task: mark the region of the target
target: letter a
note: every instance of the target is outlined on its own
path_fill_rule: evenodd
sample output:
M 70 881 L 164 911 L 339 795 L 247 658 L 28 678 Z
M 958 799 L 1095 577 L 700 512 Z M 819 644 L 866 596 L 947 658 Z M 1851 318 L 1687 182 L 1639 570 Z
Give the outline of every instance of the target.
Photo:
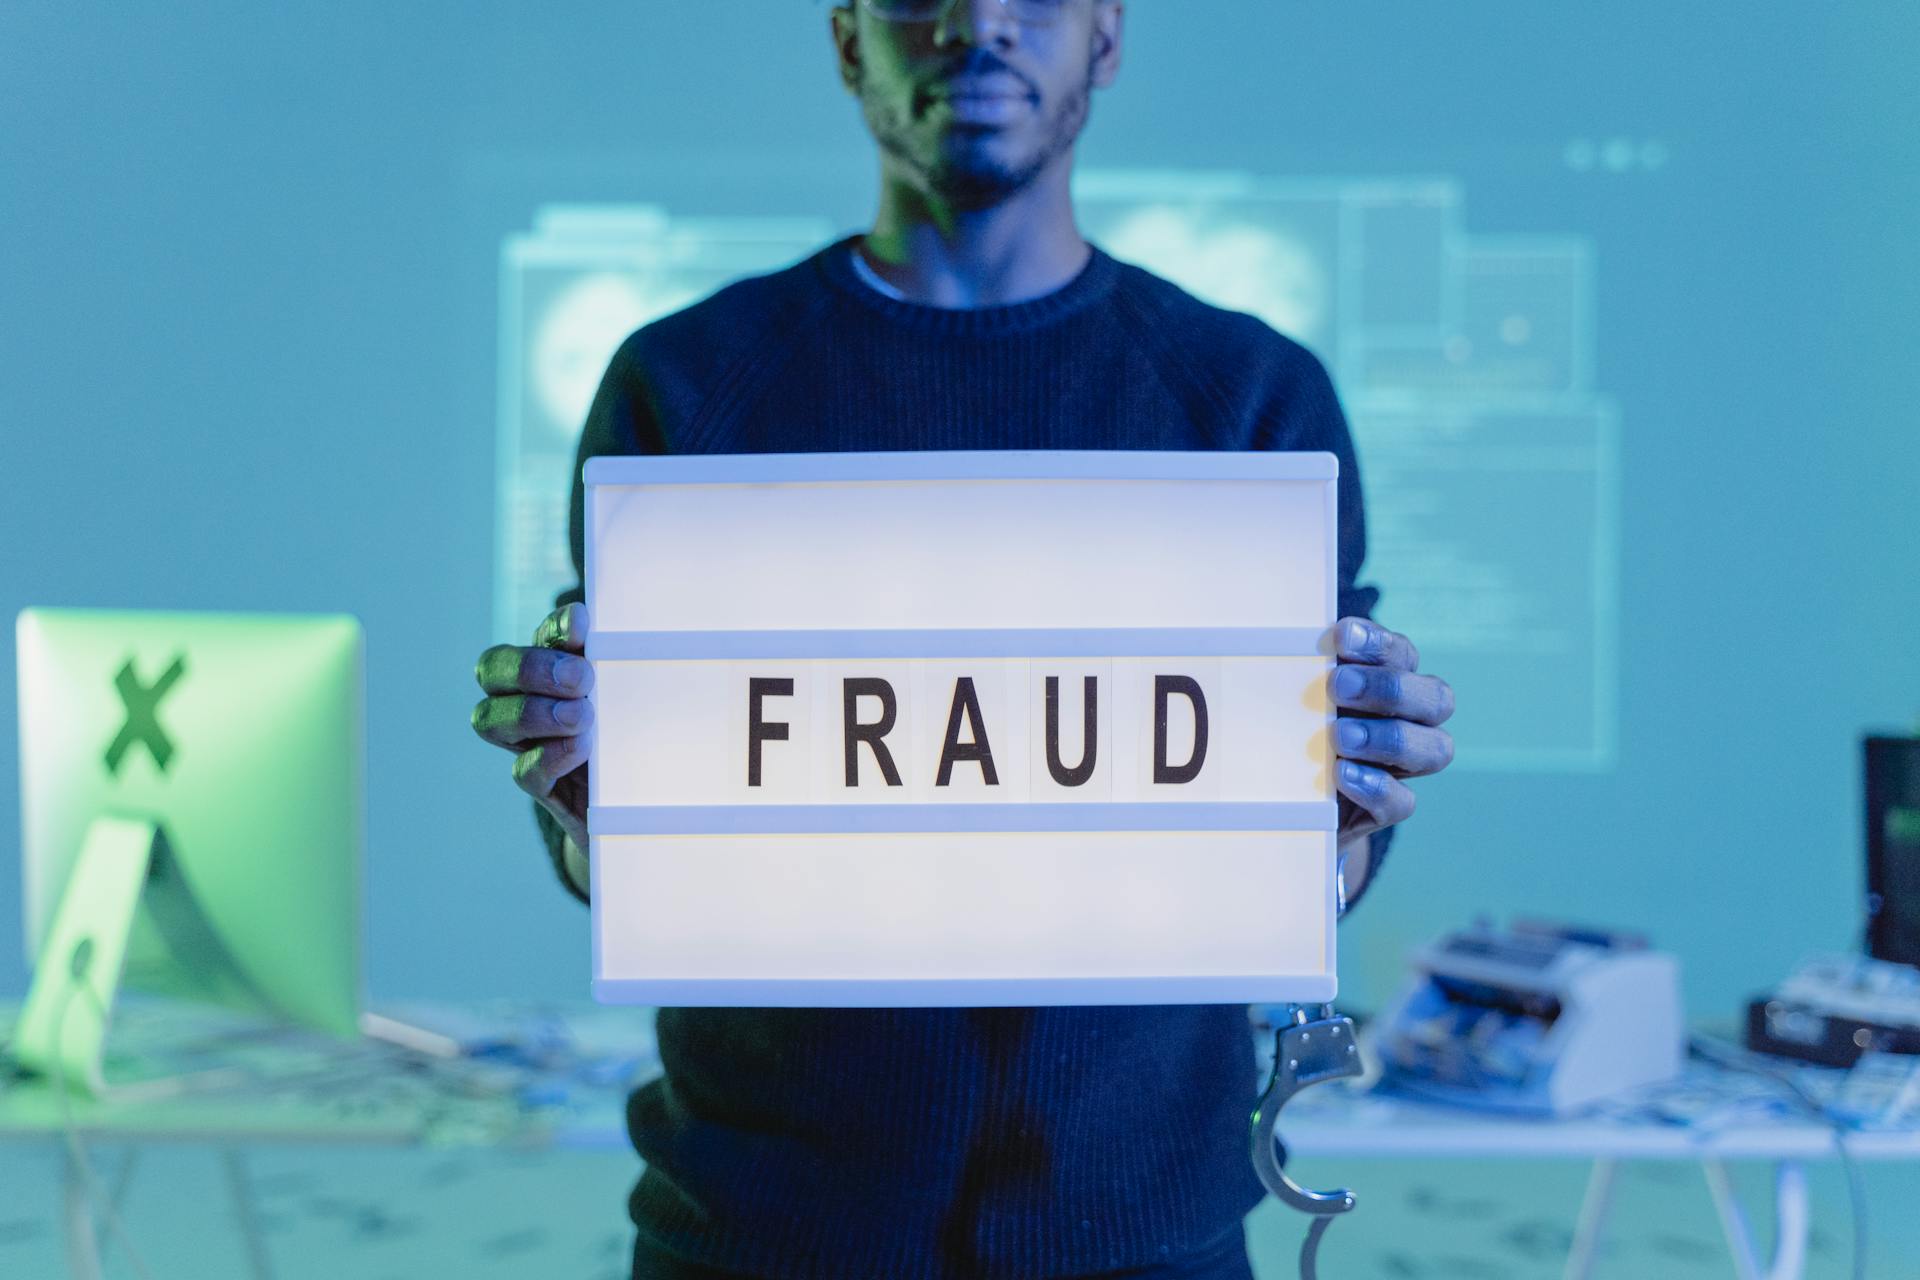
M 998 786 L 997 773 L 993 762 L 972 678 L 960 677 L 957 682 L 935 785 L 943 787 L 950 785 L 952 769 L 956 761 L 965 760 L 978 761 L 985 785 Z M 971 723 L 971 743 L 963 745 L 958 741 L 963 717 Z

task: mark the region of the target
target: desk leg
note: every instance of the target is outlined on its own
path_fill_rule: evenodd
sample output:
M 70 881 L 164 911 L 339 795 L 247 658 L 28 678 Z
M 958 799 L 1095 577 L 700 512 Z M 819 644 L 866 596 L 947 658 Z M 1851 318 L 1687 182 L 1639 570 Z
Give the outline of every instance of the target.
M 1618 1162 L 1615 1158 L 1604 1157 L 1595 1160 L 1584 1196 L 1573 1240 L 1564 1272 L 1564 1280 L 1587 1280 L 1591 1275 L 1610 1208 Z
M 255 1210 L 248 1172 L 242 1152 L 236 1147 L 222 1148 L 221 1155 L 237 1224 L 247 1251 L 250 1277 L 254 1280 L 271 1280 L 271 1264 Z
M 102 1272 L 89 1189 L 83 1171 L 73 1158 L 72 1153 L 63 1143 L 60 1148 L 63 1167 L 63 1214 L 69 1275 L 75 1280 L 101 1280 Z
M 1773 1255 L 1763 1270 L 1748 1223 L 1735 1194 L 1723 1161 L 1710 1158 L 1701 1161 L 1720 1220 L 1740 1280 L 1799 1280 L 1803 1276 L 1810 1221 L 1809 1199 L 1804 1167 L 1786 1160 L 1776 1166 L 1775 1197 L 1776 1235 Z
M 140 1150 L 137 1146 L 130 1146 L 122 1160 L 113 1185 L 108 1194 L 107 1213 L 117 1218 L 124 1203 L 126 1194 L 138 1165 Z M 96 1221 L 94 1225 L 94 1237 L 96 1252 L 105 1248 L 107 1230 L 103 1222 Z
M 1810 1203 L 1805 1167 L 1796 1162 L 1783 1160 L 1776 1167 L 1775 1189 L 1776 1239 L 1772 1273 L 1773 1280 L 1801 1280 L 1804 1270 L 1810 1227 Z
M 1764 1280 L 1748 1223 L 1733 1188 L 1725 1165 L 1719 1158 L 1702 1158 L 1701 1164 L 1739 1280 Z

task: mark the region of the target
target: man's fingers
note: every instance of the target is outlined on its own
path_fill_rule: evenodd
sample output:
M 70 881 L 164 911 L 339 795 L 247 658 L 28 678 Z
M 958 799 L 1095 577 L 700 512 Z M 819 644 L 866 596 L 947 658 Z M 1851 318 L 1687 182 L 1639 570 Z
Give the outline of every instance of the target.
M 1436 726 L 1444 723 L 1454 712 L 1454 696 L 1451 687 L 1441 678 L 1388 667 L 1344 662 L 1336 668 L 1331 680 L 1331 690 L 1335 704 L 1340 707 Z
M 1420 661 L 1417 649 L 1407 637 L 1369 620 L 1350 616 L 1339 621 L 1335 628 L 1337 654 L 1341 660 L 1383 666 L 1409 672 L 1417 670 Z
M 485 650 L 476 666 L 476 679 L 485 692 L 497 695 L 527 693 L 556 698 L 577 698 L 583 696 L 592 686 L 592 666 L 585 658 L 558 649 L 521 647 L 502 644 Z
M 1343 760 L 1336 764 L 1335 778 L 1338 791 L 1370 814 L 1379 827 L 1394 826 L 1411 816 L 1415 807 L 1414 792 L 1402 782 L 1380 769 Z
M 514 780 L 521 789 L 537 799 L 546 799 L 560 779 L 588 762 L 589 754 L 588 736 L 583 734 L 578 736 L 550 739 L 521 751 L 516 758 L 513 769 Z
M 1336 721 L 1335 734 L 1339 755 L 1344 758 L 1368 761 L 1396 771 L 1399 776 L 1420 776 L 1440 772 L 1452 762 L 1454 751 L 1453 739 L 1445 730 L 1399 719 L 1343 718 Z
M 584 652 L 585 639 L 589 629 L 587 611 L 584 604 L 572 603 L 552 611 L 537 627 L 533 642 L 535 647 L 560 649 L 576 653 Z
M 592 706 L 583 699 L 556 699 L 534 695 L 513 694 L 486 698 L 477 703 L 472 714 L 473 729 L 484 739 L 498 746 L 516 748 L 533 741 L 579 735 L 592 724 Z

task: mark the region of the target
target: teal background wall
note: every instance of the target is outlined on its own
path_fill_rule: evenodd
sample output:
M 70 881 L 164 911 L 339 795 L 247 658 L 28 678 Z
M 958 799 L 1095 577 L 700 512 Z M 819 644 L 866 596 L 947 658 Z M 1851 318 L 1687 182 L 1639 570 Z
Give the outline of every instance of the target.
M 369 634 L 369 979 L 375 996 L 583 995 L 587 970 L 586 915 L 554 885 L 505 759 L 470 734 L 471 663 L 490 638 L 498 243 L 546 201 L 658 200 L 684 212 L 825 213 L 854 230 L 873 200 L 871 145 L 833 73 L 823 3 L 493 3 L 117 6 L 8 0 L 0 25 L 0 614 L 31 604 L 353 611 Z M 1098 100 L 1081 159 L 1090 166 L 1235 168 L 1282 174 L 1438 174 L 1464 183 L 1475 226 L 1591 236 L 1597 261 L 1597 381 L 1622 408 L 1618 750 L 1613 768 L 1583 775 L 1463 773 L 1428 783 L 1385 879 L 1342 937 L 1350 1004 L 1366 1008 L 1391 990 L 1405 949 L 1477 912 L 1546 914 L 1639 927 L 1682 955 L 1695 1014 L 1722 1019 L 1808 947 L 1847 947 L 1858 936 L 1858 733 L 1920 712 L 1915 476 L 1920 474 L 1920 97 L 1920 8 L 1901 0 L 1740 10 L 1655 0 L 1296 3 L 1289 0 L 1136 0 L 1121 83 Z M 1571 142 L 1618 137 L 1661 144 L 1664 164 L 1617 171 L 1568 165 Z M 24 988 L 14 858 L 0 862 L 0 993 Z M 17 849 L 17 793 L 0 784 L 0 843 Z M 19 742 L 0 732 L 0 780 L 16 777 Z M 0 722 L 14 723 L 12 678 L 0 682 Z M 12 627 L 0 631 L 0 665 L 12 670 Z

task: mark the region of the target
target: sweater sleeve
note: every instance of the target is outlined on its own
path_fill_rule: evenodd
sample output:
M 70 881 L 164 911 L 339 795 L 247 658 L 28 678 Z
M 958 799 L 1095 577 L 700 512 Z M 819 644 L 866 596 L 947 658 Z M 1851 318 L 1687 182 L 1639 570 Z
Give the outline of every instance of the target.
M 1325 365 L 1309 350 L 1283 337 L 1281 347 L 1287 371 L 1275 411 L 1270 413 L 1256 444 L 1263 449 L 1330 452 L 1338 459 L 1337 505 L 1338 511 L 1337 616 L 1372 617 L 1380 595 L 1378 588 L 1358 582 L 1366 554 L 1366 526 L 1360 471 L 1347 419 Z M 1371 834 L 1368 873 L 1359 891 L 1347 901 L 1349 913 L 1374 887 L 1396 831 L 1390 826 Z
M 584 464 L 594 456 L 665 453 L 656 414 L 636 353 L 643 330 L 634 332 L 614 353 L 594 397 L 578 445 L 571 479 L 569 541 L 575 583 L 556 595 L 555 608 L 584 601 Z M 535 819 L 555 872 L 562 885 L 584 904 L 590 898 L 567 874 L 564 853 L 566 835 L 557 821 L 537 802 L 533 805 Z

